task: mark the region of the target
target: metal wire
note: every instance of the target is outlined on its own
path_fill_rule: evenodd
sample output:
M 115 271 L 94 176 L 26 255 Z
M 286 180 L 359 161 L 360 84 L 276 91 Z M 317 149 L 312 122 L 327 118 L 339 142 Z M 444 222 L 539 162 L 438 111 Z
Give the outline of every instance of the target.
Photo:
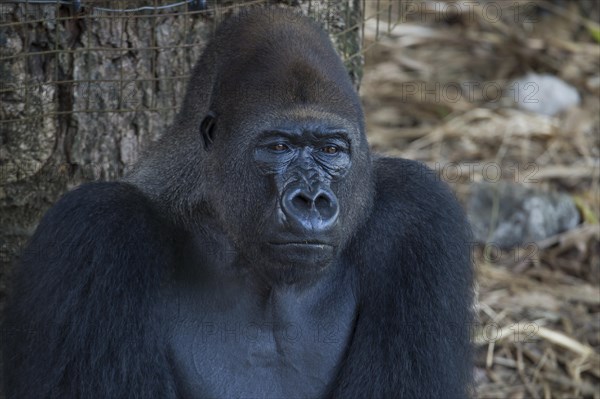
M 182 90 L 189 78 L 192 67 L 204 43 L 196 41 L 197 35 L 215 15 L 223 15 L 235 9 L 269 3 L 271 0 L 251 0 L 241 3 L 224 5 L 218 2 L 208 10 L 197 9 L 198 5 L 205 7 L 207 1 L 185 0 L 160 5 L 161 0 L 146 0 L 150 4 L 137 7 L 96 7 L 93 1 L 77 1 L 84 12 L 71 13 L 59 12 L 60 7 L 74 5 L 74 0 L 16 0 L 11 2 L 0 1 L 0 29 L 5 37 L 23 41 L 21 46 L 0 46 L 0 62 L 18 67 L 8 67 L 0 76 L 0 107 L 0 128 L 17 131 L 30 123 L 34 126 L 44 119 L 89 114 L 101 115 L 145 112 L 171 115 L 177 109 L 182 98 Z M 375 43 L 360 43 L 355 34 L 363 33 L 366 21 L 382 18 L 386 7 L 377 8 L 367 17 L 350 17 L 350 9 L 368 0 L 308 0 L 308 13 L 321 18 L 321 22 L 331 30 L 345 62 L 352 69 L 361 64 L 361 57 Z M 96 72 L 96 63 L 113 68 L 114 73 Z M 165 61 L 165 54 L 175 54 L 176 67 Z M 139 25 L 148 26 L 149 38 L 140 34 Z M 201 24 L 193 21 L 190 16 L 207 15 Z M 335 12 L 345 17 L 344 23 L 336 25 Z M 45 75 L 33 70 L 40 63 L 44 64 Z M 131 98 L 132 86 L 136 93 L 135 104 L 125 101 Z M 32 33 L 45 29 L 53 33 L 47 36 Z M 115 0 L 109 5 L 122 6 L 127 1 Z M 80 72 L 76 76 L 71 69 L 76 61 Z M 166 29 L 161 42 L 157 40 L 161 29 Z M 125 31 L 132 28 L 133 36 Z M 136 69 L 140 65 L 147 65 L 142 69 Z
M 194 3 L 198 0 L 186 0 L 178 2 L 160 6 L 145 6 L 134 8 L 118 9 L 99 7 L 93 6 L 93 9 L 97 11 L 119 13 L 140 12 L 138 11 L 152 10 L 154 11 L 159 10 L 176 8 L 184 5 Z M 35 4 L 46 4 L 73 5 L 73 1 L 63 0 L 14 0 L 7 3 Z M 201 1 L 201 3 L 205 3 L 205 1 Z

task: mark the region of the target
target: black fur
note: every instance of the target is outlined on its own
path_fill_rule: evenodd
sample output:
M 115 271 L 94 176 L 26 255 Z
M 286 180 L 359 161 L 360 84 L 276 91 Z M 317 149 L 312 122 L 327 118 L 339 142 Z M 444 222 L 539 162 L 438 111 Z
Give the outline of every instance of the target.
M 360 295 L 359 313 L 354 339 L 337 382 L 333 398 L 463 398 L 471 396 L 472 380 L 471 346 L 469 333 L 472 321 L 472 277 L 469 248 L 470 231 L 465 221 L 462 210 L 445 184 L 438 181 L 433 172 L 417 162 L 402 159 L 380 158 L 375 160 L 376 189 L 375 208 L 369 220 L 349 246 L 347 255 L 360 271 L 357 279 Z
M 68 193 L 46 214 L 23 255 L 7 312 L 5 359 L 8 398 L 174 398 L 216 396 L 258 396 L 298 394 L 332 398 L 465 398 L 471 396 L 472 372 L 469 330 L 472 317 L 472 271 L 469 254 L 469 230 L 463 213 L 449 189 L 425 167 L 414 161 L 370 156 L 359 99 L 325 32 L 307 19 L 285 11 L 268 10 L 230 19 L 221 26 L 194 70 L 181 113 L 171 129 L 143 157 L 125 182 L 88 184 Z M 276 326 L 270 332 L 278 345 L 275 351 L 271 341 L 223 343 L 189 352 L 199 341 L 196 325 L 212 318 L 228 321 L 293 322 L 305 327 L 327 321 L 339 324 L 339 339 L 326 343 L 309 341 L 281 342 Z M 264 134 L 284 130 L 296 135 L 281 148 L 262 143 Z M 229 364 L 255 364 L 236 374 L 214 358 L 222 355 Z M 254 373 L 265 372 L 266 381 L 252 381 Z M 259 303 L 248 317 L 245 302 Z M 336 364 L 323 366 L 323 359 L 340 359 Z M 334 141 L 335 153 L 321 152 Z M 281 204 L 287 197 L 295 205 L 288 209 Z M 180 313 L 170 317 L 173 304 Z
M 94 183 L 82 186 L 67 194 L 44 216 L 22 256 L 6 317 L 5 363 L 7 396 L 14 399 L 54 398 L 174 398 L 175 392 L 163 348 L 157 344 L 156 322 L 152 314 L 159 297 L 159 287 L 165 273 L 165 266 L 174 263 L 174 249 L 173 236 L 147 199 L 135 187 L 122 183 Z

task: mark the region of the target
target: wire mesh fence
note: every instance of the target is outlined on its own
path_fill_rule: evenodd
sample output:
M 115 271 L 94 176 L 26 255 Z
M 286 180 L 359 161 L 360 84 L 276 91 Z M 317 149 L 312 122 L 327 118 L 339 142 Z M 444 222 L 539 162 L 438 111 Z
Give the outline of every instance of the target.
M 224 16 L 249 7 L 266 6 L 270 1 L 258 0 L 232 4 L 220 1 L 214 4 L 193 0 L 176 2 L 152 1 L 109 1 L 24 0 L 0 3 L 0 39 L 1 43 L 0 98 L 4 105 L 0 107 L 2 129 L 19 130 L 16 124 L 25 129 L 37 128 L 59 118 L 71 117 L 75 114 L 94 114 L 95 118 L 104 118 L 103 114 L 136 113 L 157 113 L 169 119 L 177 108 L 191 69 L 205 43 L 206 32 L 214 28 Z M 365 7 L 365 1 L 345 0 L 341 1 L 320 1 L 292 2 L 303 11 L 322 23 L 331 35 L 348 67 L 353 80 L 358 84 L 364 49 L 359 39 L 366 20 L 361 12 Z M 369 17 L 380 18 L 381 14 Z

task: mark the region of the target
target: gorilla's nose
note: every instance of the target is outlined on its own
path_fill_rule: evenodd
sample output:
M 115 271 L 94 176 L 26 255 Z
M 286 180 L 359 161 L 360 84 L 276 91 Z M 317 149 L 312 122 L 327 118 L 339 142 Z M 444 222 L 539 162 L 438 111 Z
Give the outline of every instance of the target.
M 319 232 L 326 230 L 332 227 L 337 220 L 339 212 L 339 206 L 336 196 L 328 189 L 318 187 L 312 190 L 307 187 L 295 186 L 285 190 L 282 197 L 282 207 L 283 211 L 290 222 L 300 224 L 304 229 Z

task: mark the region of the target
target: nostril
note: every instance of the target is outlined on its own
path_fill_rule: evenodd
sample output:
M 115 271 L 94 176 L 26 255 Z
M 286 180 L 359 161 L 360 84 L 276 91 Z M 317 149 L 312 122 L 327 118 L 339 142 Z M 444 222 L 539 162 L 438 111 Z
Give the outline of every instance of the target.
M 311 208 L 312 206 L 312 202 L 310 198 L 306 195 L 303 193 L 298 193 L 297 195 L 293 197 L 292 202 L 293 206 L 301 210 L 307 210 Z
M 315 206 L 317 210 L 321 211 L 330 207 L 330 202 L 329 198 L 325 195 L 323 194 L 319 194 L 315 200 Z
M 334 197 L 325 192 L 320 192 L 315 200 L 315 206 L 320 216 L 324 220 L 332 220 L 336 218 L 339 210 L 338 207 L 337 202 Z

